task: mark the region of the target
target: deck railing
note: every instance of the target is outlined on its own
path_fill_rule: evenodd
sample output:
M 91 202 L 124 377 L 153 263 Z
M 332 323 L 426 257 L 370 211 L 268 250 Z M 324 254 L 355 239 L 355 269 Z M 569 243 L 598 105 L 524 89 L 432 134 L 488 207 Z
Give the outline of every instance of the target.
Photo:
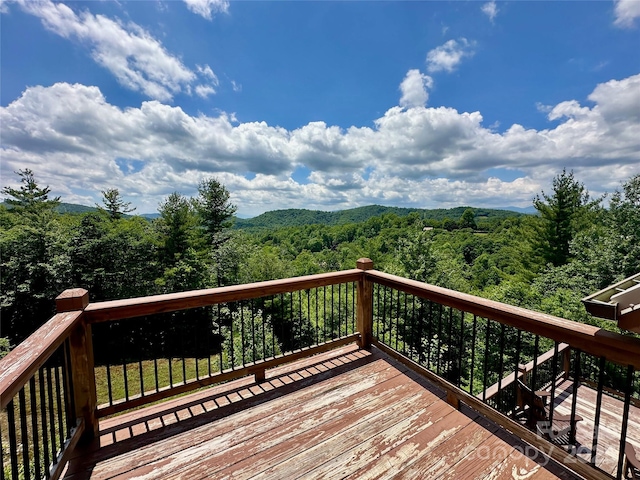
M 241 376 L 255 375 L 257 381 L 264 379 L 265 369 L 356 341 L 364 348 L 374 345 L 424 375 L 446 391 L 448 401 L 457 407 L 461 401 L 588 478 L 612 478 L 596 468 L 602 395 L 616 394 L 625 405 L 619 428 L 619 447 L 626 441 L 630 405 L 639 402 L 640 341 L 581 324 L 375 271 L 371 260 L 361 259 L 354 270 L 251 284 L 90 304 L 87 292 L 81 289 L 66 290 L 57 300 L 57 314 L 0 362 L 1 432 L 1 479 L 59 478 L 67 458 L 79 442 L 87 442 L 97 435 L 99 418 Z M 552 413 L 557 379 L 573 381 L 571 412 L 575 417 L 579 381 L 590 382 L 599 392 L 590 458 L 582 458 L 578 449 L 560 449 L 513 419 L 516 413 L 515 378 L 525 379 L 534 388 L 550 388 Z M 621 479 L 624 448 L 620 448 L 616 476 Z M 568 442 L 575 444 L 575 431 Z

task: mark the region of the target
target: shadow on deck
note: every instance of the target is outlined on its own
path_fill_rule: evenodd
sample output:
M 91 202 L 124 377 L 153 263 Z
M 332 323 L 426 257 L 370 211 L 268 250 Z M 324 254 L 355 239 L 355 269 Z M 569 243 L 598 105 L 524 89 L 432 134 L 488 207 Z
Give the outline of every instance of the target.
M 100 437 L 91 445 L 74 453 L 65 473 L 67 479 L 150 478 L 275 478 L 279 479 L 312 478 L 505 478 L 568 479 L 577 477 L 518 438 L 466 407 L 457 410 L 446 402 L 445 394 L 426 380 L 385 355 L 374 347 L 369 352 L 351 345 L 267 371 L 265 382 L 255 383 L 253 377 L 247 377 L 153 406 L 100 421 Z

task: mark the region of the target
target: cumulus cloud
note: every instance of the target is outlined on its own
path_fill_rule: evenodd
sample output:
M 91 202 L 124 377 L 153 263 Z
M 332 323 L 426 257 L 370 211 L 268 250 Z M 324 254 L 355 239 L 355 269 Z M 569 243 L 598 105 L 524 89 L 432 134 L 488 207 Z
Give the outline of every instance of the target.
M 227 0 L 183 0 L 189 10 L 196 14 L 201 16 L 210 21 L 215 13 L 228 13 L 229 3 Z
M 614 24 L 619 27 L 624 28 L 633 28 L 635 21 L 635 19 L 640 17 L 640 1 L 636 0 L 614 0 L 614 9 L 615 19 Z
M 464 58 L 473 56 L 475 43 L 469 41 L 464 37 L 457 40 L 449 40 L 444 44 L 428 52 L 426 60 L 428 71 L 432 73 L 442 71 L 451 72 L 455 70 L 462 60 Z
M 402 94 L 400 101 L 400 106 L 408 108 L 419 106 L 425 106 L 428 100 L 428 89 L 432 88 L 433 84 L 433 79 L 429 76 L 423 74 L 417 69 L 413 69 L 408 71 L 399 88 Z
M 486 3 L 482 5 L 481 10 L 482 12 L 488 16 L 491 21 L 492 22 L 493 22 L 498 12 L 498 10 L 496 2 L 492 0 L 492 1 Z
M 133 22 L 124 23 L 119 20 L 114 20 L 102 15 L 94 15 L 87 10 L 77 13 L 67 5 L 46 0 L 42 1 L 19 0 L 18 3 L 24 11 L 39 18 L 44 26 L 50 31 L 66 39 L 74 39 L 91 47 L 92 59 L 111 72 L 120 84 L 132 90 L 139 91 L 151 98 L 167 102 L 180 92 L 189 92 L 192 84 L 197 80 L 197 74 L 185 66 L 179 58 L 169 53 L 160 42 L 147 31 Z M 210 77 L 210 89 L 217 84 L 217 78 L 207 65 L 200 73 Z
M 29 87 L 22 95 L 0 111 L 2 162 L 6 171 L 30 168 L 64 200 L 91 204 L 98 200 L 100 191 L 115 185 L 142 211 L 154 211 L 161 199 L 176 189 L 187 195 L 195 194 L 197 183 L 205 175 L 217 175 L 230 190 L 242 213 L 249 214 L 298 204 L 310 208 L 344 208 L 373 203 L 424 206 L 454 206 L 462 203 L 487 206 L 524 205 L 563 167 L 571 168 L 592 192 L 611 191 L 637 171 L 640 145 L 640 75 L 598 84 L 585 102 L 571 99 L 554 105 L 546 112 L 553 125 L 536 131 L 514 123 L 501 134 L 484 125 L 481 112 L 461 112 L 448 107 L 393 106 L 370 126 L 352 126 L 346 129 L 314 121 L 291 131 L 262 122 L 239 122 L 229 114 L 191 116 L 178 107 L 155 101 L 143 102 L 139 107 L 123 109 L 109 103 L 97 87 L 61 83 L 48 87 Z M 522 171 L 521 178 L 505 182 L 486 173 L 494 168 Z M 296 183 L 291 174 L 303 165 L 311 171 L 306 184 Z M 136 169 L 127 168 L 121 159 L 136 159 Z M 87 192 L 96 192 L 95 198 L 87 198 Z

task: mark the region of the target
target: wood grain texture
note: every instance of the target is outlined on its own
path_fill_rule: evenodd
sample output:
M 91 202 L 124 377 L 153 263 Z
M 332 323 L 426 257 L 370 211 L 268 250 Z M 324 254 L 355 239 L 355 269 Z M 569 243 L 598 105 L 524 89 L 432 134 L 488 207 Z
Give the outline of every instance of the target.
M 48 321 L 15 348 L 5 357 L 0 362 L 0 408 L 4 409 L 11 400 L 26 383 L 68 337 L 71 331 L 75 327 L 82 317 L 83 311 L 57 313 Z
M 89 479 L 194 479 L 217 478 L 311 479 L 364 478 L 465 478 L 454 472 L 488 471 L 494 473 L 531 470 L 536 467 L 536 478 L 574 478 L 557 466 L 562 475 L 518 455 L 512 444 L 519 441 L 465 406 L 458 411 L 444 401 L 444 393 L 417 375 L 374 348 L 370 351 L 343 348 L 340 354 L 323 353 L 314 363 L 313 358 L 267 372 L 266 382 L 252 383 L 243 379 L 213 388 L 208 397 L 203 391 L 174 401 L 169 409 L 159 405 L 101 421 L 103 437 L 112 437 L 115 443 L 99 445 L 72 460 L 66 478 L 74 480 Z M 495 458 L 481 462 L 465 462 L 477 448 L 493 439 L 500 448 L 494 448 Z M 148 428 L 156 420 L 157 426 Z
M 111 301 L 91 303 L 85 310 L 87 314 L 87 321 L 91 323 L 117 320 L 212 305 L 229 302 L 250 299 L 337 284 L 358 281 L 362 275 L 362 271 L 358 269 L 344 271 L 247 284 L 143 297 Z

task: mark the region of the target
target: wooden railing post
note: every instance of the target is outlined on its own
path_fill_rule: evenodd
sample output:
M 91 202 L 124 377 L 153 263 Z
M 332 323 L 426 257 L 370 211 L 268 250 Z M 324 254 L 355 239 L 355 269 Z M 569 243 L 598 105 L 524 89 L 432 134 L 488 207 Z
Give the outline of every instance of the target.
M 98 433 L 97 399 L 95 380 L 93 349 L 91 327 L 92 326 L 83 319 L 71 330 L 69 340 L 70 369 L 74 398 L 76 419 L 84 419 L 84 432 L 82 436 L 82 441 L 90 442 Z M 89 303 L 89 296 L 86 290 L 79 288 L 65 290 L 56 299 L 56 306 L 57 312 L 84 310 Z
M 368 279 L 364 272 L 358 281 L 357 290 L 358 294 L 357 303 L 357 325 L 360 336 L 360 340 L 359 344 L 361 348 L 370 348 L 372 338 L 373 316 L 373 282 Z M 364 271 L 373 269 L 373 261 L 367 258 L 362 258 L 357 261 L 357 268 Z

